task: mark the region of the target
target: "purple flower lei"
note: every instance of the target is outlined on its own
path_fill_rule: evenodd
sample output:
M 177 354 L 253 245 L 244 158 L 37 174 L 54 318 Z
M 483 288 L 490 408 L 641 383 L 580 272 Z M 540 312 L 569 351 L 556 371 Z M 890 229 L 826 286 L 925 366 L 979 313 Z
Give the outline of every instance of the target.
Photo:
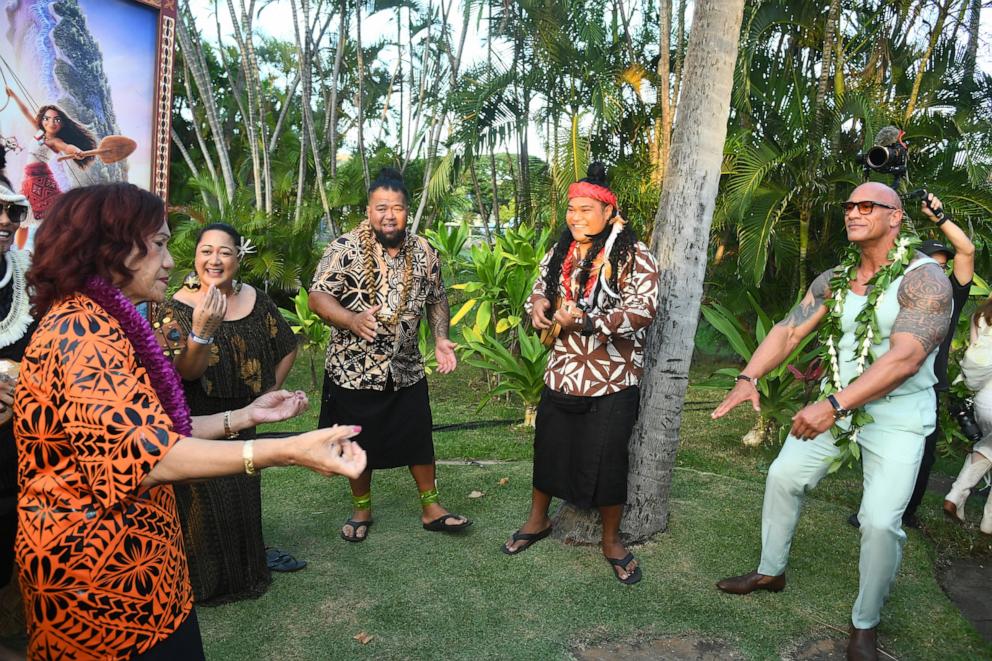
M 101 277 L 92 275 L 87 281 L 82 292 L 99 305 L 119 323 L 141 362 L 147 370 L 151 384 L 155 391 L 161 404 L 172 421 L 174 431 L 184 436 L 190 436 L 192 432 L 191 414 L 175 367 L 165 356 L 155 338 L 151 327 L 147 320 L 139 314 L 136 308 L 123 294 L 120 290 Z

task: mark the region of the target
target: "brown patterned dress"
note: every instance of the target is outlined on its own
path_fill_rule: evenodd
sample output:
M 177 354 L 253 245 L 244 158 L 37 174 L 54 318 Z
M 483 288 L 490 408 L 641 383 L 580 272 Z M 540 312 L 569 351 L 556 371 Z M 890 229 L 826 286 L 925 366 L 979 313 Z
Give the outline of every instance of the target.
M 597 290 L 594 305 L 587 313 L 594 332 L 584 334 L 578 330 L 563 332 L 555 341 L 545 372 L 545 388 L 537 410 L 533 480 L 534 487 L 543 492 L 563 499 L 579 507 L 599 507 L 625 504 L 628 461 L 627 445 L 639 408 L 639 382 L 643 369 L 643 352 L 646 333 L 655 316 L 658 292 L 658 269 L 654 257 L 643 243 L 637 243 L 633 256 L 620 270 L 617 300 Z M 527 308 L 529 313 L 537 299 L 545 298 L 545 280 L 552 250 L 543 259 Z
M 262 534 L 260 478 L 256 476 L 234 475 L 174 486 L 189 564 L 195 600 L 198 605 L 214 605 L 261 596 L 271 582 Z M 185 393 L 193 415 L 207 415 L 243 407 L 275 385 L 275 368 L 284 357 L 296 349 L 297 340 L 275 305 L 264 293 L 256 290 L 256 302 L 250 314 L 241 319 L 223 322 L 216 334 L 206 372 L 198 381 L 184 382 Z M 158 318 L 173 317 L 185 333 L 191 332 L 193 308 L 172 299 L 161 307 Z M 239 440 L 256 436 L 253 428 L 240 432 Z

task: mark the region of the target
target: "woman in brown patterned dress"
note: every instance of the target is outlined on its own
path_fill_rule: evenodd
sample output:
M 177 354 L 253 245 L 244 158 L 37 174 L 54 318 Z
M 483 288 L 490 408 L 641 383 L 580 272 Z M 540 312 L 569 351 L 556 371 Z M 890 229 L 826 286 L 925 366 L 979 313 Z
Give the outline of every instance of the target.
M 647 329 L 655 317 L 659 273 L 653 256 L 618 215 L 616 197 L 608 187 L 603 164 L 592 163 L 586 178 L 570 186 L 565 229 L 554 247 L 543 258 L 528 306 L 534 328 L 544 331 L 558 330 L 545 370 L 545 387 L 537 412 L 531 513 L 526 523 L 501 547 L 504 553 L 516 555 L 552 532 L 548 513 L 551 497 L 559 497 L 581 508 L 597 508 L 602 518 L 601 549 L 619 581 L 633 585 L 642 577 L 637 562 L 620 541 L 619 528 L 626 497 L 628 459 L 627 446 L 639 406 L 639 381 L 643 368 L 643 345 Z
M 281 387 L 291 368 L 297 352 L 297 340 L 273 302 L 262 292 L 235 280 L 245 245 L 241 235 L 230 225 L 216 223 L 204 227 L 197 236 L 194 260 L 195 271 L 158 314 L 159 320 L 174 319 L 188 338 L 186 346 L 174 363 L 183 379 L 186 396 L 194 415 L 206 415 L 242 406 L 262 393 Z M 267 552 L 262 537 L 260 480 L 256 477 L 239 475 L 175 487 L 196 604 L 213 605 L 261 596 L 271 582 L 270 569 L 293 572 L 306 564 L 272 548 Z M 242 439 L 255 437 L 254 428 L 232 437 Z

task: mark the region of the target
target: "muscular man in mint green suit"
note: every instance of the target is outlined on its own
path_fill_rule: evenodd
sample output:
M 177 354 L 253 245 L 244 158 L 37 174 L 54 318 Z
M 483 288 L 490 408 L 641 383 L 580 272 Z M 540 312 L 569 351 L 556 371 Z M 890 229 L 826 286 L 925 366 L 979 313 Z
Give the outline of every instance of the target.
M 859 515 L 861 530 L 859 593 L 852 612 L 852 627 L 847 653 L 849 659 L 878 659 L 876 632 L 881 608 L 897 573 L 905 537 L 900 520 L 912 493 L 926 438 L 935 426 L 933 361 L 938 346 L 948 328 L 952 304 L 950 283 L 938 264 L 921 253 L 915 254 L 902 276 L 895 278 L 881 297 L 876 313 L 882 340 L 872 347 L 877 358 L 858 378 L 854 319 L 866 302 L 867 282 L 888 263 L 888 252 L 895 246 L 904 216 L 900 198 L 892 188 L 875 182 L 856 187 L 846 204 L 845 225 L 848 239 L 861 249 L 860 265 L 845 297 L 837 355 L 841 387 L 833 402 L 823 398 L 797 412 L 788 438 L 768 473 L 762 515 L 762 556 L 757 571 L 718 582 L 717 587 L 727 593 L 747 594 L 755 590 L 779 591 L 785 587 L 785 570 L 804 495 L 826 475 L 831 459 L 839 453 L 829 429 L 850 410 L 863 407 L 875 420 L 861 428 L 857 436 L 862 455 L 864 492 Z M 763 340 L 737 382 L 711 417 L 718 418 L 745 401 L 759 409 L 759 396 L 753 382 L 782 363 L 805 336 L 814 331 L 828 312 L 824 302 L 833 296 L 830 290 L 833 268 L 819 276 L 796 307 Z

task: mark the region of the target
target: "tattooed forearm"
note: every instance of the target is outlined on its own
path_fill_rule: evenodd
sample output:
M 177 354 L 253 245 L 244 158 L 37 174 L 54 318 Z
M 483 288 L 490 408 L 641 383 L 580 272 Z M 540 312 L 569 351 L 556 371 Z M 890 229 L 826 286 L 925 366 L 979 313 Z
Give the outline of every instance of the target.
M 446 296 L 439 301 L 427 306 L 428 323 L 436 342 L 439 339 L 448 339 L 450 319 L 450 309 Z
M 829 283 L 833 273 L 833 269 L 829 269 L 818 276 L 812 283 L 803 299 L 798 302 L 784 319 L 776 325 L 786 327 L 798 327 L 813 317 L 823 304 L 829 294 Z
M 891 333 L 908 333 L 921 343 L 927 355 L 938 346 L 949 329 L 952 307 L 952 290 L 949 280 L 937 264 L 927 264 L 911 271 L 905 275 L 898 291 L 898 299 L 900 310 L 893 325 Z

